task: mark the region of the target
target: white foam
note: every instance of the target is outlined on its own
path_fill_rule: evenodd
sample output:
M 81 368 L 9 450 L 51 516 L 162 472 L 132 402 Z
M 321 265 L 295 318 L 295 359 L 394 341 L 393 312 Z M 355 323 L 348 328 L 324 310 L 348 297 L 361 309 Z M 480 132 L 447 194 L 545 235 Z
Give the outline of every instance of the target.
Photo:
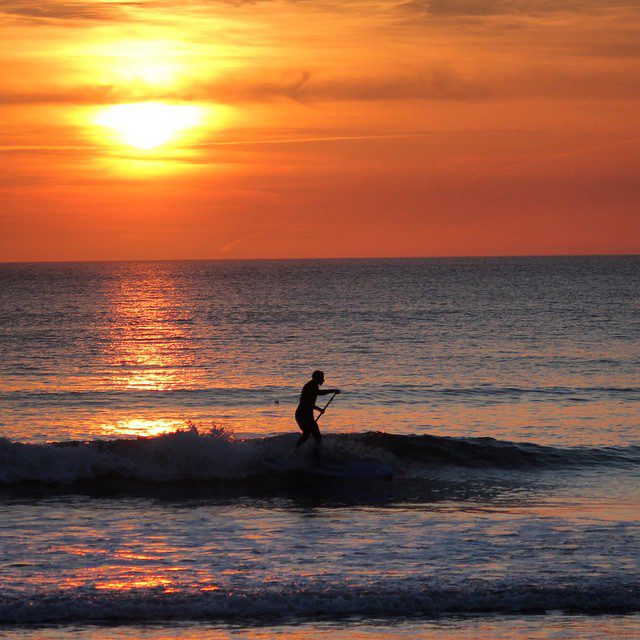
M 113 478 L 155 482 L 240 479 L 273 472 L 273 466 L 267 462 L 275 457 L 285 458 L 298 457 L 298 463 L 284 467 L 283 471 L 298 469 L 301 461 L 312 456 L 311 446 L 295 451 L 294 444 L 298 436 L 294 434 L 269 438 L 236 440 L 231 433 L 222 429 L 214 429 L 208 433 L 200 433 L 194 428 L 154 437 L 113 441 L 92 441 L 84 443 L 49 444 L 24 444 L 0 438 L 0 483 L 15 483 L 23 481 L 53 482 L 62 484 L 106 478 Z M 383 452 L 374 452 L 353 442 L 328 442 L 323 447 L 323 457 L 330 462 L 370 459 L 373 454 L 378 460 L 385 457 Z
M 254 441 L 234 441 L 225 431 L 199 435 L 196 430 L 182 431 L 151 438 L 107 443 L 92 442 L 60 446 L 16 443 L 4 439 L 0 439 L 0 482 L 39 481 L 66 483 L 108 477 L 152 481 L 166 481 L 245 477 L 248 471 L 262 456 Z
M 299 435 L 294 433 L 272 437 L 236 440 L 230 432 L 216 428 L 208 433 L 200 433 L 194 428 L 154 437 L 73 443 L 27 444 L 0 438 L 0 483 L 14 483 L 26 481 L 69 483 L 107 478 L 157 482 L 241 479 L 274 472 L 273 459 L 290 456 L 311 456 L 312 442 L 298 451 L 293 447 Z M 483 469 L 524 469 L 538 467 L 604 464 L 638 464 L 640 448 L 575 450 L 502 442 L 488 438 L 480 439 L 450 438 L 430 436 L 396 435 L 369 432 L 326 436 L 323 441 L 322 456 L 326 463 L 343 466 L 351 464 L 360 468 L 369 465 L 385 470 L 385 475 L 420 478 L 433 475 L 435 469 L 450 466 Z M 281 471 L 304 470 L 304 465 L 286 464 Z

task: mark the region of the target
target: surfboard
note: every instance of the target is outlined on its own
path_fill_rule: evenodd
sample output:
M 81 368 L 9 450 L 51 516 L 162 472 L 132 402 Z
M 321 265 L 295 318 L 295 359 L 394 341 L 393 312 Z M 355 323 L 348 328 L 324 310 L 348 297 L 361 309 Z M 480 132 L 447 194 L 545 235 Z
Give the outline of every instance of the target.
M 345 463 L 321 463 L 317 465 L 310 465 L 302 471 L 308 474 L 332 477 L 359 479 L 380 479 L 393 477 L 391 469 L 383 465 L 379 465 L 356 461 L 350 461 Z
M 388 479 L 392 477 L 393 473 L 391 469 L 385 465 L 352 460 L 341 461 L 335 460 L 293 460 L 289 459 L 284 460 L 272 459 L 265 459 L 266 466 L 275 471 L 283 473 L 290 472 L 308 475 L 350 479 Z

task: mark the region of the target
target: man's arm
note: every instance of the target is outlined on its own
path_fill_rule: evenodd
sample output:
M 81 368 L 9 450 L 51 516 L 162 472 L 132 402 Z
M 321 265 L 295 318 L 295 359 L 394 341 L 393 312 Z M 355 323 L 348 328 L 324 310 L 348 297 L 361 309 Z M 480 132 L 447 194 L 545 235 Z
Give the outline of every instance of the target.
M 327 389 L 325 390 L 320 390 L 318 391 L 318 395 L 338 394 L 340 393 L 340 389 Z

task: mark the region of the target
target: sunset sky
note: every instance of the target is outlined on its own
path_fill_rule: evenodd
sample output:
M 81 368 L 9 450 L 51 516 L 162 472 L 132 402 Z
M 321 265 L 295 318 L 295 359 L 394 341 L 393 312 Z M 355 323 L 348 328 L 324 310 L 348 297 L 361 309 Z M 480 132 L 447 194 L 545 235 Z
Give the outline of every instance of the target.
M 640 3 L 636 0 L 76 0 L 0 0 L 0 261 L 57 260 L 640 253 L 640 133 Z

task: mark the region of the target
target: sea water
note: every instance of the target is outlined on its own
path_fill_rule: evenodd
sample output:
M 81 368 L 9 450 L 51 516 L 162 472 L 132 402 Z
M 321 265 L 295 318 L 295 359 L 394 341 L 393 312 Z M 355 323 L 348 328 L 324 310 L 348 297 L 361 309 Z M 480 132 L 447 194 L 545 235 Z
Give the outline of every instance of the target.
M 0 264 L 0 633 L 20 637 L 146 638 L 237 637 L 631 638 L 640 636 L 640 257 L 574 257 L 548 258 Z M 338 477 L 312 472 L 318 464 L 311 443 L 296 452 L 293 413 L 300 388 L 315 368 L 324 369 L 328 386 L 342 389 L 318 424 L 325 435 L 320 459 L 349 468 L 387 469 L 392 477 Z

